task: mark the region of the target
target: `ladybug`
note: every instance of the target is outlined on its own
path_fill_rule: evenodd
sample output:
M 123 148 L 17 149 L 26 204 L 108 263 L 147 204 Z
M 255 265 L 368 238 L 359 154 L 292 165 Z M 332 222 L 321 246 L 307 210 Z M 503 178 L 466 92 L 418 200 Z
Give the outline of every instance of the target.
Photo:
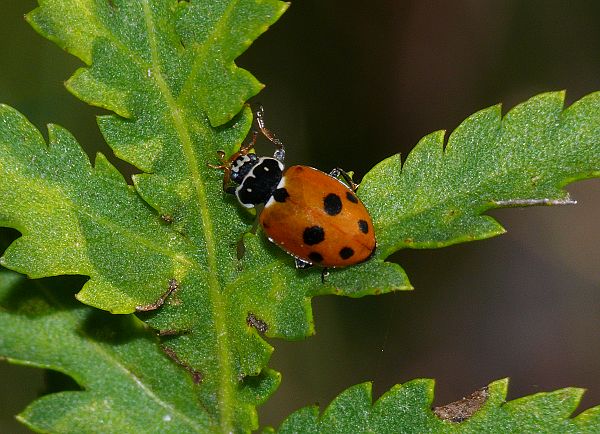
M 264 136 L 277 146 L 273 157 L 260 157 L 250 152 L 254 147 L 258 133 L 254 132 L 251 142 L 227 159 L 223 151 L 217 151 L 222 164 L 208 166 L 224 171 L 223 186 L 224 191 L 235 195 L 242 206 L 249 208 L 264 206 L 259 215 L 259 222 L 270 241 L 274 243 L 295 258 L 297 268 L 306 268 L 313 265 L 324 267 L 344 267 L 365 261 L 373 255 L 376 247 L 376 240 L 371 217 L 365 206 L 355 194 L 357 187 L 346 172 L 337 168 L 328 174 L 308 166 L 298 165 L 285 169 L 284 163 L 285 151 L 283 145 L 264 124 L 262 106 L 256 113 L 257 124 Z M 340 180 L 339 176 L 343 177 L 349 186 Z

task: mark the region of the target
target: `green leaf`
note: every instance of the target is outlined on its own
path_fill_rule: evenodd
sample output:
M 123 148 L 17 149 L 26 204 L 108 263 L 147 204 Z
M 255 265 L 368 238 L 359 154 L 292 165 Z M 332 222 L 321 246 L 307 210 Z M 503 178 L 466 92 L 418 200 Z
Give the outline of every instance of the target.
M 76 297 L 84 303 L 116 313 L 130 313 L 158 302 L 170 288 L 175 289 L 161 309 L 139 315 L 151 326 L 161 331 L 166 351 L 189 375 L 201 380 L 197 400 L 218 423 L 220 431 L 247 430 L 257 426 L 255 407 L 267 398 L 279 384 L 279 374 L 266 368 L 272 349 L 261 336 L 301 339 L 313 332 L 310 297 L 319 294 L 344 294 L 349 296 L 411 288 L 401 267 L 376 260 L 348 270 L 334 271 L 323 286 L 319 270 L 297 271 L 291 258 L 260 236 L 246 235 L 244 259 L 236 258 L 236 245 L 255 219 L 221 191 L 222 173 L 207 167 L 220 148 L 230 152 L 243 141 L 252 123 L 250 109 L 242 109 L 245 99 L 259 90 L 255 80 L 234 65 L 232 59 L 282 13 L 286 4 L 273 0 L 202 2 L 155 1 L 69 1 L 45 0 L 27 17 L 36 29 L 90 65 L 77 71 L 66 86 L 81 99 L 118 114 L 99 117 L 100 128 L 115 154 L 145 172 L 135 176 L 133 189 L 101 154 L 92 166 L 74 138 L 64 129 L 50 125 L 48 147 L 39 132 L 21 115 L 8 107 L 0 106 L 0 196 L 3 202 L 0 222 L 24 234 L 6 250 L 1 264 L 33 277 L 79 274 L 91 277 Z
M 514 108 L 502 119 L 499 105 L 481 111 L 469 117 L 451 134 L 444 149 L 444 132 L 437 132 L 424 137 L 409 155 L 402 166 L 398 155 L 389 158 L 380 163 L 364 177 L 360 190 L 360 196 L 372 214 L 378 236 L 379 256 L 383 258 L 401 248 L 433 248 L 461 242 L 482 239 L 503 233 L 504 229 L 492 217 L 481 214 L 490 209 L 513 206 L 546 205 L 570 203 L 568 193 L 562 188 L 568 183 L 587 178 L 600 176 L 600 94 L 594 93 L 582 99 L 563 111 L 564 92 L 556 92 L 539 95 Z
M 151 136 L 156 131 L 143 131 L 143 126 L 165 115 L 167 121 L 182 129 L 206 129 L 206 114 L 214 125 L 221 125 L 238 113 L 247 99 L 257 93 L 263 87 L 251 74 L 233 64 L 235 59 L 284 12 L 286 4 L 276 0 L 220 0 L 211 2 L 166 0 L 82 0 L 75 3 L 62 0 L 39 0 L 40 7 L 26 16 L 37 31 L 93 67 L 89 69 L 80 69 L 67 84 L 71 91 L 85 101 L 112 110 L 125 117 L 137 116 L 135 136 Z M 186 103 L 197 117 L 197 125 L 181 125 L 187 119 L 175 109 Z M 149 157 L 142 150 L 128 149 L 144 161 Z
M 508 380 L 499 380 L 466 398 L 443 407 L 432 408 L 434 380 L 419 379 L 395 386 L 372 404 L 371 383 L 364 383 L 350 388 L 340 394 L 320 416 L 317 406 L 307 407 L 297 411 L 288 417 L 276 432 L 281 433 L 418 433 L 546 433 L 550 434 L 567 433 L 596 433 L 600 422 L 600 406 L 589 409 L 574 418 L 568 418 L 575 411 L 583 393 L 583 389 L 567 388 L 548 393 L 541 393 L 506 402 Z
M 64 283 L 78 284 L 72 280 L 29 281 L 17 273 L 1 270 L 0 278 L 0 353 L 11 362 L 56 370 L 73 377 L 83 390 L 62 392 L 44 396 L 29 406 L 17 417 L 31 428 L 40 432 L 67 433 L 96 432 L 110 433 L 129 432 L 165 432 L 175 433 L 204 432 L 215 430 L 218 422 L 205 409 L 198 405 L 197 388 L 189 375 L 170 361 L 160 349 L 156 335 L 132 315 L 116 316 L 80 304 L 73 297 L 73 289 Z
M 0 104 L 0 123 L 9 127 L 0 129 L 0 195 L 3 205 L 0 211 L 0 223 L 18 229 L 23 235 L 8 248 L 1 260 L 2 265 L 35 278 L 65 274 L 80 274 L 92 277 L 77 296 L 85 302 L 94 293 L 94 304 L 117 313 L 130 312 L 138 305 L 142 305 L 154 294 L 164 292 L 169 278 L 177 277 L 182 266 L 194 263 L 194 247 L 188 240 L 170 230 L 125 181 L 115 168 L 102 155 L 98 155 L 94 168 L 73 137 L 63 128 L 53 125 L 49 126 L 50 147 L 46 147 L 43 137 L 26 119 L 12 108 Z
M 319 270 L 295 270 L 292 259 L 268 242 L 262 234 L 244 236 L 245 252 L 239 260 L 236 247 L 255 219 L 221 191 L 221 173 L 208 167 L 219 148 L 231 153 L 244 139 L 251 125 L 251 112 L 243 103 L 261 88 L 257 80 L 234 64 L 234 59 L 284 11 L 286 5 L 276 0 L 179 1 L 175 0 L 40 0 L 40 7 L 27 16 L 38 31 L 88 64 L 68 79 L 67 88 L 84 101 L 115 112 L 98 118 L 101 131 L 116 155 L 140 169 L 131 187 L 101 154 L 92 166 L 74 138 L 60 126 L 49 126 L 49 145 L 24 117 L 9 107 L 0 106 L 0 224 L 18 229 L 23 235 L 6 250 L 1 264 L 34 277 L 79 274 L 91 277 L 76 296 L 84 303 L 116 313 L 128 313 L 165 302 L 161 308 L 138 316 L 161 332 L 164 349 L 185 376 L 197 381 L 194 405 L 203 409 L 220 432 L 257 428 L 255 408 L 276 389 L 280 375 L 266 368 L 272 349 L 262 335 L 298 340 L 313 332 L 310 297 L 323 294 L 358 296 L 411 288 L 402 268 L 382 260 L 402 246 L 428 247 L 498 234 L 499 224 L 479 214 L 490 207 L 537 201 L 548 203 L 567 198 L 560 188 L 568 181 L 598 175 L 598 97 L 592 95 L 562 113 L 562 94 L 543 95 L 512 111 L 503 122 L 496 108 L 476 114 L 455 132 L 446 151 L 442 151 L 442 135 L 429 136 L 414 150 L 401 171 L 398 158 L 384 161 L 368 174 L 359 193 L 373 214 L 379 242 L 378 256 L 359 266 L 334 271 L 322 285 Z M 514 181 L 528 172 L 529 189 Z
M 319 272 L 302 274 L 294 268 L 291 260 L 260 237 L 247 236 L 245 261 L 239 263 L 234 259 L 237 234 L 231 230 L 228 243 L 212 246 L 218 253 L 219 264 L 182 232 L 177 223 L 168 226 L 133 190 L 100 154 L 93 168 L 70 134 L 60 127 L 49 126 L 50 147 L 46 147 L 42 137 L 24 117 L 9 107 L 1 106 L 0 122 L 11 127 L 0 130 L 0 195 L 5 206 L 0 212 L 0 222 L 21 231 L 23 235 L 8 248 L 2 260 L 3 265 L 35 277 L 63 274 L 82 274 L 92 277 L 76 296 L 84 302 L 116 312 L 130 312 L 159 298 L 168 288 L 170 280 L 177 280 L 179 289 L 161 310 L 144 316 L 153 327 L 170 334 L 165 343 L 173 357 L 190 371 L 203 377 L 198 399 L 213 417 L 221 418 L 221 430 L 257 426 L 254 407 L 264 401 L 279 383 L 279 375 L 265 368 L 272 350 L 255 329 L 247 324 L 251 315 L 268 324 L 267 335 L 298 339 L 313 332 L 309 298 L 314 293 L 335 292 L 332 283 L 348 284 L 348 295 L 357 295 L 361 290 L 351 278 L 362 268 L 380 268 L 386 271 L 370 282 L 381 282 L 380 290 L 395 289 L 387 280 L 403 281 L 404 275 L 397 266 L 376 261 L 348 273 L 334 273 L 326 286 L 320 285 Z M 239 234 L 244 232 L 245 226 L 221 214 L 224 226 L 233 221 Z M 223 283 L 219 282 L 221 269 L 230 273 Z M 183 209 L 182 220 L 189 218 L 197 224 L 197 217 L 186 215 Z M 362 282 L 369 278 L 363 274 Z

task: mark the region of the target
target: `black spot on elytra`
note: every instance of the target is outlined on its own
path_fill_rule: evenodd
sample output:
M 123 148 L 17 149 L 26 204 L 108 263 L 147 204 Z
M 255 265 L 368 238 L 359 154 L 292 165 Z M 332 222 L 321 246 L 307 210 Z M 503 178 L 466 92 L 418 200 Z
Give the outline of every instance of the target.
M 321 226 L 313 226 L 312 227 L 308 227 L 304 229 L 303 236 L 303 240 L 305 244 L 310 245 L 315 245 L 323 241 L 325 237 L 324 230 Z
M 367 234 L 369 230 L 369 228 L 368 224 L 364 219 L 363 221 L 362 219 L 358 221 L 358 224 L 359 230 L 365 234 Z
M 352 248 L 348 247 L 345 247 L 340 250 L 339 254 L 342 259 L 348 259 L 354 255 L 354 251 Z
M 310 260 L 314 262 L 319 263 L 323 261 L 323 257 L 320 253 L 316 252 L 311 252 L 308 256 Z
M 350 192 L 347 192 L 346 195 L 347 199 L 351 202 L 354 203 L 358 203 L 358 200 L 356 196 Z
M 289 196 L 289 194 L 285 188 L 279 188 L 275 190 L 273 194 L 273 199 L 274 197 L 275 201 L 283 203 Z
M 340 213 L 342 209 L 342 203 L 340 198 L 337 194 L 331 193 L 324 198 L 324 209 L 327 214 L 334 216 Z

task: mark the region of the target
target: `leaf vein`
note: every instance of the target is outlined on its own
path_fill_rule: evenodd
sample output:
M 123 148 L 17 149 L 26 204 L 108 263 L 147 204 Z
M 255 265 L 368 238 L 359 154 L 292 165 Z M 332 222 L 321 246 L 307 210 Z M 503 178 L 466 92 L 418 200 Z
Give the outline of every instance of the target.
M 223 432 L 232 432 L 232 409 L 230 403 L 233 395 L 232 372 L 228 334 L 225 316 L 225 304 L 221 292 L 221 286 L 217 277 L 219 272 L 216 260 L 216 245 L 211 216 L 209 210 L 207 194 L 204 188 L 204 181 L 199 170 L 200 166 L 195 154 L 189 130 L 181 115 L 182 111 L 172 93 L 163 76 L 159 60 L 157 42 L 155 38 L 155 28 L 148 0 L 143 0 L 145 22 L 148 30 L 151 52 L 152 62 L 154 66 L 155 78 L 171 114 L 190 172 L 193 185 L 198 199 L 197 203 L 202 220 L 202 228 L 207 250 L 209 294 L 214 310 L 214 316 L 216 343 L 219 365 L 220 397 L 219 401 L 221 425 Z

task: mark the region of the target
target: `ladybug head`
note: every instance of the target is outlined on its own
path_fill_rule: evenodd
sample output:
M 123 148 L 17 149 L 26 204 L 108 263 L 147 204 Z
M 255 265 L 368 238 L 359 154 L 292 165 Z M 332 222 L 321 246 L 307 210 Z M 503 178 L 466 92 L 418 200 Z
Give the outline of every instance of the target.
M 259 159 L 254 153 L 243 155 L 239 155 L 231 162 L 230 167 L 230 172 L 229 176 L 230 180 L 238 184 L 240 184 L 244 178 L 246 176 L 253 166 L 257 164 Z

